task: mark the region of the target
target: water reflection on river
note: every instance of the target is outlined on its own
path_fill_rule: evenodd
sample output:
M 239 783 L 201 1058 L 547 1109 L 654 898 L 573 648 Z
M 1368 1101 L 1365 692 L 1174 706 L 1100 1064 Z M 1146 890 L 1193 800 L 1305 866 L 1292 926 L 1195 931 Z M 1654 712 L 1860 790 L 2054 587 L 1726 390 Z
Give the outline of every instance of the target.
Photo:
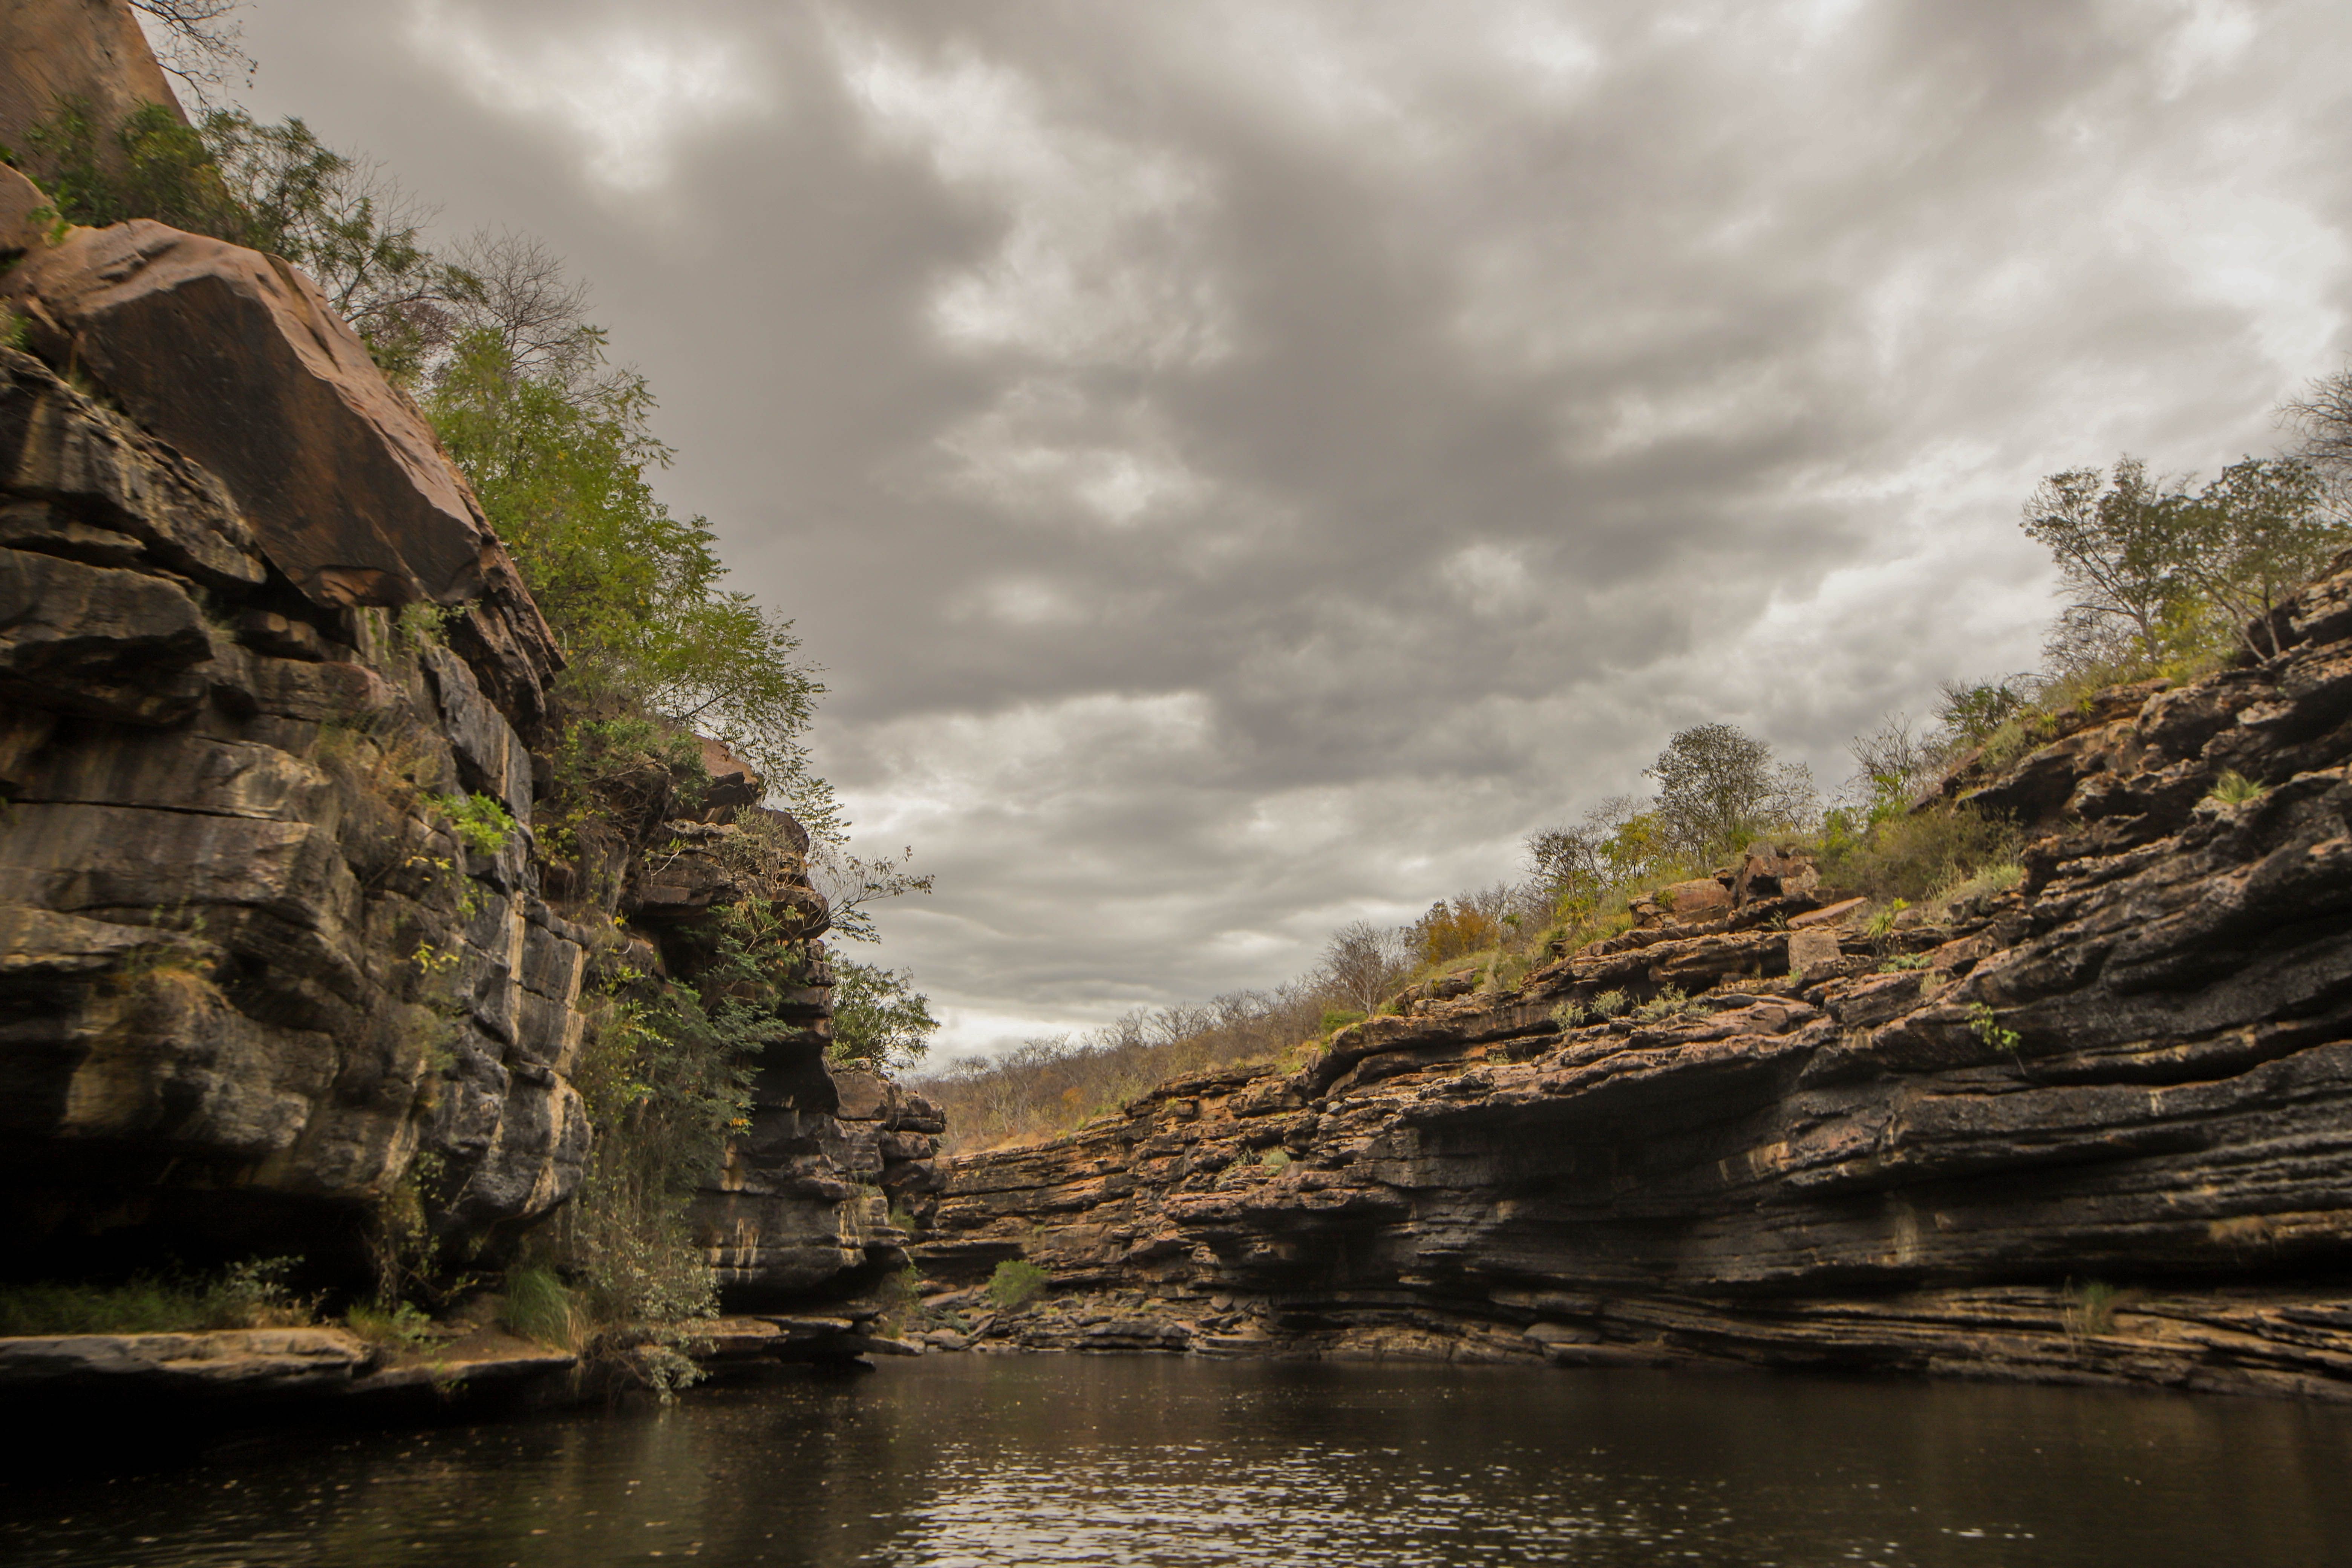
M 0 1561 L 99 1565 L 601 1565 L 683 1557 L 730 1564 L 1327 1564 L 1339 1568 L 1471 1564 L 2130 1564 L 2132 1568 L 2352 1563 L 2352 1414 L 2291 1404 L 2012 1387 L 1654 1373 L 1217 1363 L 1102 1357 L 929 1357 L 864 1375 L 699 1392 L 672 1409 L 368 1436 L 276 1435 L 218 1444 L 198 1458 L 88 1480 L 0 1479 Z

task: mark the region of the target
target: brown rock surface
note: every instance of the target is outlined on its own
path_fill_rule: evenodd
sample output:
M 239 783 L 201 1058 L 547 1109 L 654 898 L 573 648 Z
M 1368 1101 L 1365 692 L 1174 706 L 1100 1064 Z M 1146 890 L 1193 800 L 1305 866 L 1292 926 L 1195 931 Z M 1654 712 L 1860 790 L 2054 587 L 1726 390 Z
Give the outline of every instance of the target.
M 2021 887 L 1913 916 L 1881 944 L 1926 962 L 1901 968 L 1837 949 L 1836 908 L 1806 924 L 1811 893 L 1752 901 L 1717 920 L 1633 931 L 1538 969 L 1504 994 L 1434 998 L 1339 1031 L 1320 1058 L 1288 1076 L 1244 1068 L 1168 1086 L 1056 1142 L 955 1159 L 919 1261 L 943 1281 L 974 1283 L 1007 1257 L 1045 1267 L 1059 1298 L 991 1324 L 977 1342 L 1086 1348 L 1091 1321 L 1148 1320 L 1162 1345 L 1220 1353 L 1378 1354 L 1591 1364 L 1686 1361 L 1877 1367 L 2352 1396 L 2352 571 L 2309 586 L 2283 613 L 2284 653 L 2176 690 L 2124 688 L 2015 768 L 1967 784 L 2041 824 Z M 1699 1012 L 1560 1029 L 1554 1007 L 1614 987 L 1646 999 L 1671 984 L 1698 994 Z M 2224 769 L 2270 786 L 2242 805 L 2206 798 Z
M 316 605 L 333 607 L 473 602 L 470 654 L 508 717 L 529 731 L 543 710 L 538 689 L 560 662 L 553 642 L 465 484 L 415 408 L 378 373 L 364 346 L 301 275 L 273 257 L 138 220 L 103 229 L 85 229 L 30 256 L 6 277 L 10 301 L 26 313 L 33 344 L 51 363 L 74 363 L 92 376 L 144 428 L 200 466 L 223 486 L 264 555 Z
M 63 101 L 76 101 L 102 127 L 113 127 L 143 105 L 163 104 L 177 118 L 181 111 L 167 79 L 149 50 L 127 0 L 10 0 L 0 7 L 0 142 L 16 150 L 39 175 L 39 156 L 30 132 Z M 100 135 L 97 152 L 103 166 L 119 167 L 121 153 L 110 137 Z

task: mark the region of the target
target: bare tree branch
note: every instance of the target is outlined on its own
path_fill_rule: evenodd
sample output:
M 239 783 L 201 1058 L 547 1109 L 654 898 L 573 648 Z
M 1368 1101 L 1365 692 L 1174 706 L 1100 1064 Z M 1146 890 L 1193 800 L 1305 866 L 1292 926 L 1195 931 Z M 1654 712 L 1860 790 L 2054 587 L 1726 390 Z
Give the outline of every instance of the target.
M 241 75 L 249 87 L 257 63 L 242 48 L 242 25 L 226 19 L 242 5 L 243 0 L 130 0 L 162 68 L 176 79 L 193 94 L 200 110 L 216 107 L 215 93 L 226 88 L 232 79 Z

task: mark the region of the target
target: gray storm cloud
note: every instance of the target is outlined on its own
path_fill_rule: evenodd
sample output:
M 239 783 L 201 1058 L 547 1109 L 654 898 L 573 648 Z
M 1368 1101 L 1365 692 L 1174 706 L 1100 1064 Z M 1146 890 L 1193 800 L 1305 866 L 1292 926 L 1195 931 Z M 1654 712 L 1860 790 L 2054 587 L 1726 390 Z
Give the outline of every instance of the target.
M 1342 921 L 1407 918 L 1433 896 L 1510 874 L 1524 834 L 1627 786 L 1675 726 L 1728 718 L 1839 778 L 1846 739 L 1891 708 L 1923 711 L 1938 679 L 2030 666 L 2049 606 L 2046 571 L 2013 520 L 2037 476 L 2130 449 L 2166 469 L 2203 469 L 2277 442 L 2270 409 L 2346 353 L 2349 16 L 2328 5 L 1196 3 L 1174 5 L 255 0 L 256 108 L 304 114 L 331 142 L 369 151 L 443 206 L 445 231 L 505 224 L 545 235 L 593 282 L 617 350 L 652 374 L 679 458 L 667 494 L 718 524 L 743 583 L 794 616 L 833 687 L 815 745 L 871 846 L 914 845 L 940 893 L 886 915 L 887 952 L 944 1004 L 957 1048 L 1294 973 Z

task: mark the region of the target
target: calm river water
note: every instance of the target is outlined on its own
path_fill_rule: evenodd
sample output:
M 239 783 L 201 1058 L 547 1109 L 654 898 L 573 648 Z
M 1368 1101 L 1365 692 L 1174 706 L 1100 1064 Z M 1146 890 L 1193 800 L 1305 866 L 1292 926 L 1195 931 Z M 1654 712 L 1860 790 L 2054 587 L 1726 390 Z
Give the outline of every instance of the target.
M 2209 1568 L 2352 1563 L 2352 1413 L 2280 1403 L 2029 1388 L 1611 1371 L 1530 1373 L 1430 1367 L 1210 1363 L 1139 1358 L 940 1356 L 887 1364 L 875 1374 L 698 1391 L 672 1408 L 383 1435 L 276 1435 L 219 1442 L 200 1456 L 64 1482 L 16 1471 L 0 1480 L 0 1563 L 101 1565 L 604 1565 L 688 1557 L 722 1564 L 1313 1564 L 1335 1568 L 1479 1564 L 2008 1564 Z

